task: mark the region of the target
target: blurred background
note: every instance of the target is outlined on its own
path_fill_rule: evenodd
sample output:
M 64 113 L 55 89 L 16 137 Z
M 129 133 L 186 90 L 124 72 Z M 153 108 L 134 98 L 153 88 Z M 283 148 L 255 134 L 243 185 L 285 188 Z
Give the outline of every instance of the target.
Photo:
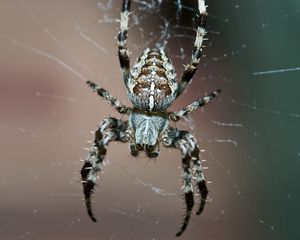
M 86 86 L 85 81 L 90 79 L 107 89 L 123 103 L 130 105 L 121 77 L 117 54 L 116 38 L 121 0 L 86 1 L 74 0 L 0 0 L 0 182 L 0 238 L 4 240 L 21 239 L 70 239 L 75 240 L 114 239 L 141 239 L 158 240 L 173 239 L 182 221 L 183 207 L 180 172 L 180 155 L 178 151 L 162 149 L 161 156 L 151 161 L 144 154 L 135 159 L 130 156 L 127 144 L 113 143 L 109 145 L 105 169 L 101 174 L 94 209 L 99 221 L 95 224 L 91 222 L 82 203 L 83 196 L 79 172 L 83 164 L 79 159 L 84 159 L 95 129 L 102 119 L 107 116 L 122 117 Z M 176 127 L 188 130 L 195 134 L 203 150 L 202 157 L 209 189 L 209 200 L 203 215 L 192 218 L 188 227 L 181 239 L 300 239 L 298 215 L 300 196 L 299 192 L 300 154 L 299 137 L 300 129 L 299 84 L 300 74 L 300 2 L 296 0 L 281 1 L 207 0 L 209 19 L 204 54 L 191 86 L 172 106 L 170 110 L 177 110 L 217 88 L 222 88 L 223 92 L 216 100 Z M 172 59 L 178 75 L 183 71 L 183 65 L 190 61 L 194 37 L 196 0 L 133 0 L 128 43 L 132 65 L 145 47 L 165 46 L 166 52 Z

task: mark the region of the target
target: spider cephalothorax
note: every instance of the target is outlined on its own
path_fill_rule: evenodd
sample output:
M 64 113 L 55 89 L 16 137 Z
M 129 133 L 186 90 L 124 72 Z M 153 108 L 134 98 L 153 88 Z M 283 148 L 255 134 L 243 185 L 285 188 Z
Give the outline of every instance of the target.
M 186 206 L 186 211 L 183 223 L 176 236 L 181 236 L 188 224 L 194 203 L 192 180 L 194 178 L 196 182 L 200 196 L 200 204 L 196 214 L 200 214 L 204 208 L 208 192 L 202 170 L 201 161 L 199 155 L 199 147 L 194 136 L 187 131 L 170 126 L 170 121 L 176 122 L 203 106 L 217 96 L 220 90 L 214 91 L 210 94 L 192 103 L 178 112 L 168 112 L 167 109 L 177 97 L 181 95 L 190 82 L 198 66 L 202 52 L 202 45 L 207 17 L 206 8 L 204 0 L 198 0 L 199 18 L 191 61 L 186 66 L 180 80 L 176 82 L 176 75 L 170 60 L 162 49 L 146 49 L 136 63 L 131 72 L 129 53 L 126 44 L 128 29 L 129 11 L 132 0 L 123 0 L 120 24 L 120 30 L 118 34 L 118 53 L 124 81 L 129 98 L 133 104 L 132 108 L 123 105 L 107 91 L 88 80 L 87 84 L 103 98 L 109 101 L 116 111 L 128 116 L 128 120 L 122 120 L 110 117 L 103 120 L 95 133 L 95 139 L 89 153 L 81 170 L 82 182 L 84 190 L 85 202 L 88 213 L 92 220 L 96 221 L 91 205 L 91 198 L 97 178 L 97 172 L 101 172 L 109 141 L 130 142 L 131 156 L 137 156 L 140 151 L 145 151 L 148 157 L 153 158 L 158 157 L 160 144 L 168 148 L 174 148 L 180 150 L 182 157 L 182 169 L 183 187 Z

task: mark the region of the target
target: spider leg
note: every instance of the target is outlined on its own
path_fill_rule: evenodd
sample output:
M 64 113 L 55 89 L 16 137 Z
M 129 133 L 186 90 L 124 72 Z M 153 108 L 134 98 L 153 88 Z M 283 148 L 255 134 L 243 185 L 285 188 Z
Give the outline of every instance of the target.
M 88 214 L 93 222 L 97 221 L 93 213 L 92 208 L 91 197 L 94 191 L 94 187 L 96 183 L 97 177 L 97 172 L 101 171 L 103 165 L 103 161 L 107 151 L 107 147 L 110 141 L 118 141 L 125 142 L 129 141 L 126 131 L 129 123 L 113 118 L 105 118 L 101 123 L 99 127 L 95 133 L 95 139 L 90 149 L 88 156 L 86 157 L 84 165 L 81 170 L 81 173 L 85 203 L 87 210 Z
M 186 160 L 188 161 L 185 163 L 183 163 L 183 171 L 182 175 L 183 179 L 183 184 L 185 199 L 186 208 L 186 212 L 183 223 L 180 229 L 176 234 L 176 236 L 180 236 L 185 230 L 187 228 L 194 204 L 194 200 L 192 184 L 192 175 L 190 167 L 190 159 Z
M 118 53 L 120 64 L 123 74 L 123 80 L 127 88 L 128 88 L 128 83 L 130 76 L 130 62 L 129 51 L 126 44 L 127 39 L 128 35 L 128 25 L 130 5 L 131 5 L 131 0 L 123 0 L 121 15 L 120 24 L 120 30 L 118 33 Z
M 202 107 L 214 99 L 221 91 L 220 89 L 217 89 L 210 94 L 204 97 L 203 97 L 196 101 L 192 103 L 186 107 L 181 110 L 177 112 L 173 112 L 169 113 L 169 119 L 175 122 L 176 122 L 182 119 L 186 116 L 190 114 L 192 112 Z
M 179 231 L 175 236 L 180 236 L 184 232 L 187 227 L 192 211 L 194 203 L 193 193 L 192 178 L 192 172 L 190 166 L 192 160 L 194 164 L 194 170 L 197 183 L 201 197 L 201 201 L 199 209 L 197 212 L 198 215 L 203 210 L 206 200 L 207 190 L 203 174 L 202 169 L 201 163 L 199 159 L 199 149 L 195 137 L 190 133 L 186 131 L 173 128 L 169 128 L 166 133 L 163 139 L 163 145 L 168 148 L 175 148 L 181 150 L 182 160 L 182 169 L 183 185 L 184 193 L 185 197 L 186 211 L 183 223 Z
M 122 114 L 126 114 L 128 115 L 130 113 L 131 109 L 130 107 L 127 107 L 124 105 L 118 100 L 114 97 L 106 90 L 98 86 L 98 85 L 91 81 L 87 81 L 86 83 L 95 91 L 99 94 L 98 95 L 106 100 L 108 100 L 113 108 L 118 112 Z
M 205 27 L 206 29 L 207 14 L 206 10 L 205 1 L 203 0 L 198 0 L 198 9 L 200 14 L 199 17 L 196 32 L 196 37 L 192 54 L 191 62 L 185 66 L 185 68 L 180 80 L 178 83 L 177 98 L 183 92 L 188 85 L 192 79 L 193 76 L 196 71 L 202 55 L 202 45 L 204 38 L 205 33 L 206 35 Z
M 191 136 L 190 141 L 192 141 L 195 147 L 193 151 L 191 152 L 193 163 L 193 170 L 194 174 L 193 174 L 196 180 L 197 185 L 199 193 L 201 197 L 199 206 L 197 211 L 196 214 L 199 215 L 201 214 L 205 206 L 208 193 L 208 189 L 207 188 L 205 178 L 204 180 L 203 170 L 200 158 L 199 157 L 200 153 L 199 148 L 195 139 L 193 136 Z

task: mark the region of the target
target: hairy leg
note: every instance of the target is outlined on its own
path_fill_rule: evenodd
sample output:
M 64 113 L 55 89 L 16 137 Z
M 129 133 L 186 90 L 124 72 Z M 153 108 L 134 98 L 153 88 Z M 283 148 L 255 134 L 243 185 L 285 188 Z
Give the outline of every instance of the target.
M 200 158 L 200 154 L 199 147 L 195 139 L 192 135 L 190 135 L 190 139 L 189 141 L 193 142 L 193 146 L 195 146 L 191 153 L 193 164 L 193 173 L 194 177 L 196 180 L 196 182 L 198 189 L 200 197 L 200 201 L 198 209 L 196 213 L 198 215 L 200 215 L 202 212 L 206 203 L 208 192 L 205 179 L 203 174 L 203 170 Z
M 128 35 L 128 26 L 129 14 L 131 2 L 131 0 L 123 0 L 122 7 L 120 22 L 120 30 L 118 34 L 118 53 L 120 64 L 123 74 L 123 79 L 126 86 L 128 89 L 128 79 L 130 76 L 130 64 L 129 51 L 126 44 L 127 39 Z
M 95 91 L 99 94 L 98 95 L 106 100 L 108 100 L 113 108 L 118 112 L 122 114 L 126 114 L 128 115 L 130 113 L 131 109 L 130 107 L 127 107 L 124 105 L 118 100 L 114 97 L 106 90 L 98 86 L 98 85 L 91 81 L 87 81 L 86 83 Z
M 175 236 L 180 236 L 185 230 L 188 224 L 191 214 L 194 203 L 193 192 L 192 179 L 191 160 L 194 164 L 194 172 L 201 197 L 200 207 L 203 211 L 207 193 L 204 197 L 204 189 L 202 185 L 206 187 L 205 182 L 203 175 L 201 163 L 199 159 L 199 149 L 197 145 L 197 141 L 192 134 L 186 131 L 173 128 L 169 128 L 165 135 L 163 140 L 163 144 L 165 147 L 178 149 L 181 151 L 182 159 L 182 172 L 184 195 L 185 195 L 186 211 L 183 223 L 179 231 Z
M 92 220 L 92 221 L 96 222 L 96 219 L 94 215 L 92 210 L 91 197 L 94 191 L 94 187 L 96 183 L 97 177 L 97 173 L 102 170 L 103 165 L 103 161 L 107 151 L 107 147 L 110 141 L 117 141 L 126 142 L 129 140 L 127 135 L 125 131 L 126 131 L 129 123 L 113 118 L 108 118 L 104 119 L 95 133 L 95 139 L 90 149 L 88 156 L 86 157 L 84 165 L 81 170 L 81 173 L 85 202 L 88 214 Z
M 217 89 L 210 94 L 192 103 L 186 107 L 181 110 L 177 112 L 173 112 L 169 113 L 169 119 L 175 122 L 176 122 L 182 119 L 186 116 L 187 116 L 192 112 L 202 107 L 214 99 L 221 91 L 220 89 Z
M 178 83 L 177 98 L 183 92 L 188 85 L 192 79 L 193 76 L 196 71 L 202 55 L 202 45 L 204 38 L 205 33 L 206 35 L 205 27 L 206 29 L 207 14 L 206 10 L 205 1 L 203 0 L 198 0 L 198 9 L 200 14 L 199 16 L 198 23 L 196 31 L 196 36 L 194 44 L 194 48 L 192 54 L 191 62 L 185 66 L 185 68 L 180 80 Z

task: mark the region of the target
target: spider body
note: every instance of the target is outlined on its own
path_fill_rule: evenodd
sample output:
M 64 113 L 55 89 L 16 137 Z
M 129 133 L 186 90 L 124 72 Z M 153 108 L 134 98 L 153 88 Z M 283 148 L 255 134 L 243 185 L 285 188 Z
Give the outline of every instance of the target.
M 163 49 L 159 49 L 155 48 L 151 49 L 147 48 L 134 66 L 131 79 L 129 81 L 129 88 L 128 95 L 134 106 L 149 112 L 160 112 L 165 110 L 169 107 L 176 97 L 175 93 L 177 89 L 177 83 L 175 79 L 176 75 L 173 67 L 170 60 L 166 55 Z
M 157 157 L 159 154 L 159 143 L 161 140 L 162 135 L 168 127 L 169 123 L 168 116 L 166 112 L 162 112 L 154 114 L 150 114 L 139 109 L 135 108 L 129 116 L 129 125 L 132 132 L 134 133 L 134 137 L 137 150 L 140 151 L 145 150 L 148 157 Z
M 196 138 L 188 131 L 172 127 L 170 122 L 177 122 L 194 111 L 202 107 L 213 99 L 220 93 L 219 89 L 204 97 L 200 98 L 178 112 L 168 112 L 168 108 L 177 97 L 181 95 L 191 81 L 201 59 L 203 38 L 205 34 L 205 28 L 207 15 L 204 0 L 198 0 L 199 18 L 191 61 L 186 65 L 183 73 L 178 81 L 172 64 L 163 49 L 146 49 L 137 61 L 132 70 L 130 70 L 130 63 L 129 52 L 126 45 L 128 30 L 129 11 L 132 0 L 123 0 L 120 23 L 120 30 L 118 34 L 118 54 L 124 82 L 129 98 L 133 104 L 132 108 L 122 104 L 106 90 L 90 81 L 86 82 L 99 96 L 108 101 L 115 110 L 121 114 L 129 116 L 127 121 L 110 117 L 103 120 L 95 133 L 95 138 L 81 171 L 81 175 L 85 202 L 88 214 L 92 220 L 96 221 L 92 208 L 91 199 L 97 179 L 97 173 L 102 170 L 108 144 L 112 141 L 129 142 L 131 155 L 136 157 L 140 151 L 145 151 L 148 157 L 155 158 L 159 155 L 160 144 L 167 148 L 173 148 L 179 150 L 181 154 L 183 187 L 186 209 L 182 226 L 175 236 L 180 236 L 185 230 L 189 221 L 194 203 L 192 179 L 195 179 L 200 197 L 200 202 L 196 214 L 200 214 L 204 208 L 208 192 L 202 169 L 199 147 Z

